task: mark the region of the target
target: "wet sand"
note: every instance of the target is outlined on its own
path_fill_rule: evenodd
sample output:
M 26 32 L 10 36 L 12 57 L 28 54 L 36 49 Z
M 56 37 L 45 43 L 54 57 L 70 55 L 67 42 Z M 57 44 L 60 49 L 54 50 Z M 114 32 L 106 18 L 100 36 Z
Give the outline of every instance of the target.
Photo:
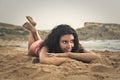
M 98 55 L 99 53 L 102 57 L 102 63 L 84 63 L 79 61 L 73 60 L 72 59 L 64 63 L 59 66 L 50 65 L 37 63 L 32 63 L 35 58 L 36 57 L 31 57 L 27 55 L 27 49 L 25 48 L 21 48 L 17 46 L 0 46 L 0 80 L 120 80 L 120 52 L 116 52 L 102 51 L 93 51 L 96 52 Z

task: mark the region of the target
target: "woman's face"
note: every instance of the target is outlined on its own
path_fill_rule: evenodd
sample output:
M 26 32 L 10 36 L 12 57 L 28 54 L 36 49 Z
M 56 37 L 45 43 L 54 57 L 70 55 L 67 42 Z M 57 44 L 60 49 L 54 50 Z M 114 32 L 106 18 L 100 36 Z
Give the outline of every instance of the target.
M 59 44 L 60 44 L 60 47 L 63 52 L 71 52 L 73 47 L 74 47 L 74 36 L 71 34 L 67 34 L 62 36 L 61 36 Z

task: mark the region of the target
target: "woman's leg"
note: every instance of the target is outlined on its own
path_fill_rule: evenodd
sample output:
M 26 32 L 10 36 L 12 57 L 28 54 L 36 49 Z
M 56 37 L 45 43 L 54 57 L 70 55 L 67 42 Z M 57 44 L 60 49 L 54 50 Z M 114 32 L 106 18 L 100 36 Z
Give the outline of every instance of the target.
M 31 16 L 26 16 L 27 20 L 34 26 L 36 26 L 36 23 Z
M 25 28 L 29 31 L 29 36 L 28 47 L 28 51 L 30 47 L 33 43 L 34 42 L 38 40 L 41 40 L 41 38 L 38 32 L 35 28 L 36 22 L 33 21 L 32 17 L 28 16 L 26 17 L 30 23 L 26 22 L 23 26 Z

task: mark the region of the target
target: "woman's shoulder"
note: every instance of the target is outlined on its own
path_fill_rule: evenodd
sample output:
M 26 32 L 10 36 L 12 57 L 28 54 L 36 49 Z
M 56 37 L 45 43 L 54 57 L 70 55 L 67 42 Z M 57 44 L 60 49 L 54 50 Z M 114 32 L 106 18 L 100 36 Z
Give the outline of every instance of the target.
M 44 51 L 48 52 L 48 48 L 45 46 L 43 46 L 40 51 Z

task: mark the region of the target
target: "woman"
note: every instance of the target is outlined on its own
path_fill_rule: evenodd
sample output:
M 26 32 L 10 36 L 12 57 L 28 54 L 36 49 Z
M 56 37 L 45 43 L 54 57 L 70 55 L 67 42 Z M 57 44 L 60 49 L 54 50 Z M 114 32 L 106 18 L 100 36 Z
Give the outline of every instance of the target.
M 74 59 L 85 62 L 91 62 L 91 61 L 100 59 L 100 56 L 96 54 L 91 51 L 89 51 L 83 48 L 79 42 L 77 33 L 76 32 L 73 28 L 68 25 L 64 24 L 59 25 L 54 28 L 53 29 L 50 33 L 46 38 L 45 40 L 42 40 L 38 33 L 38 32 L 35 28 L 36 24 L 33 20 L 32 17 L 28 16 L 25 18 L 27 18 L 29 22 L 27 22 L 22 26 L 25 28 L 29 31 L 29 39 L 28 50 L 28 54 L 34 56 L 38 56 L 40 61 L 40 63 L 49 64 L 59 65 L 66 61 L 66 60 L 70 58 L 73 59 Z

